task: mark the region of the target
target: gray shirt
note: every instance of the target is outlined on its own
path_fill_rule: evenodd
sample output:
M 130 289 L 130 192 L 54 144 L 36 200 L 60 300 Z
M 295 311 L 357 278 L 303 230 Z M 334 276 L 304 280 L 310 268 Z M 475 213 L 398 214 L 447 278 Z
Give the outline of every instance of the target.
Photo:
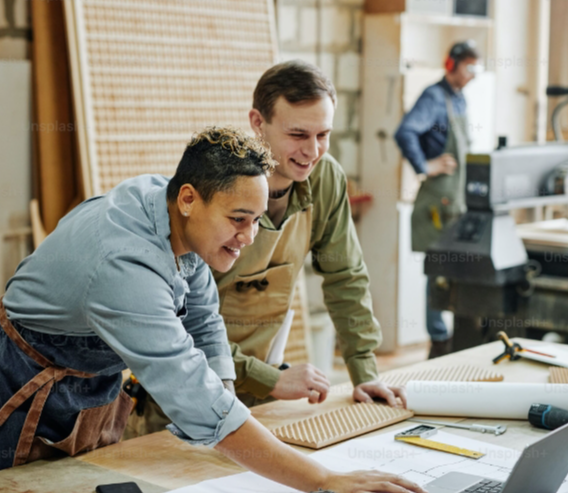
M 213 446 L 244 423 L 251 412 L 225 389 L 220 379 L 235 379 L 235 372 L 223 320 L 218 311 L 218 293 L 210 268 L 193 252 L 181 257 L 178 271 L 169 238 L 171 233 L 166 197 L 167 178 L 157 175 L 143 175 L 123 182 L 107 194 L 85 201 L 62 219 L 53 233 L 49 235 L 36 251 L 22 262 L 7 286 L 4 302 L 9 318 L 30 330 L 52 334 L 101 337 L 123 360 L 171 419 L 188 438 L 191 443 Z

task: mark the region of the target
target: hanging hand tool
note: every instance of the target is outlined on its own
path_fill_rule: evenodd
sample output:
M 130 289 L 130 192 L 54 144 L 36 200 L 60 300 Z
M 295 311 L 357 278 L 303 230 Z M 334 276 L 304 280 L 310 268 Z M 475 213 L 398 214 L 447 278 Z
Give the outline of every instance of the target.
M 132 373 L 129 378 L 123 385 L 123 389 L 132 399 L 134 403 L 134 409 L 138 416 L 143 416 L 147 393 L 135 376 Z

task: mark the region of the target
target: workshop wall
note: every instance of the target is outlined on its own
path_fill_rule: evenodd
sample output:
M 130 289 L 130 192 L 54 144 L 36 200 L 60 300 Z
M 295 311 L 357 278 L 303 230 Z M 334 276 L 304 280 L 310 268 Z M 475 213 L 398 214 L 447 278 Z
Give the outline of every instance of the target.
M 29 4 L 30 0 L 0 0 L 0 59 L 9 60 L 20 60 L 28 58 L 28 40 L 30 39 L 31 33 L 29 18 Z
M 339 94 L 330 151 L 341 163 L 349 177 L 358 178 L 360 158 L 359 147 L 360 136 L 359 125 L 361 40 L 362 13 L 364 0 L 277 0 L 276 6 L 277 26 L 281 61 L 299 58 L 318 65 L 333 81 Z
M 549 78 L 549 85 L 555 85 L 568 86 L 568 28 L 568 2 L 565 0 L 551 0 L 550 51 Z M 550 98 L 548 111 L 549 115 L 548 122 L 549 138 L 552 139 L 552 130 L 550 122 L 550 117 L 556 105 L 561 100 L 557 98 Z M 564 138 L 568 139 L 568 110 L 564 110 L 561 117 L 562 127 L 564 131 Z
M 0 296 L 3 292 L 5 284 L 14 271 L 20 260 L 31 251 L 31 233 L 28 206 L 32 193 L 31 172 L 31 137 L 30 126 L 31 104 L 31 65 L 28 59 L 31 34 L 29 18 L 29 0 L 0 0 L 0 147 L 1 151 L 0 156 Z

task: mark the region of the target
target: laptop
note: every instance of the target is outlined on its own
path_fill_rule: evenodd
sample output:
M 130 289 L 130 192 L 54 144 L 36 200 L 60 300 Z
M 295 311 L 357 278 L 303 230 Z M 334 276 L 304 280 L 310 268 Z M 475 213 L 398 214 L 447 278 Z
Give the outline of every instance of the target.
M 457 472 L 449 473 L 423 486 L 430 493 L 556 493 L 568 474 L 568 424 L 551 432 L 525 449 L 505 483 L 478 476 Z

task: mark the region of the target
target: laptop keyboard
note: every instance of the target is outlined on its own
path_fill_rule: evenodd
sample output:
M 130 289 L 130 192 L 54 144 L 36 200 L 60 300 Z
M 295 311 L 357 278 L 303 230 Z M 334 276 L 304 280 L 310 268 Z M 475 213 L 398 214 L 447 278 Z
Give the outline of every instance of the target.
M 463 491 L 462 493 L 499 493 L 502 491 L 504 483 L 497 481 L 488 480 L 484 480 Z

